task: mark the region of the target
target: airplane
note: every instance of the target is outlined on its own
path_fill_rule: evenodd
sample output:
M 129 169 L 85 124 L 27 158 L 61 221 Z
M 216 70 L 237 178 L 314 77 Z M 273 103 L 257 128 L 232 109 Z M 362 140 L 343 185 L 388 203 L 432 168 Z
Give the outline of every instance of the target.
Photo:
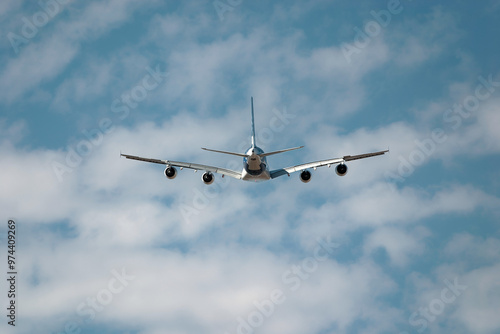
M 243 158 L 243 168 L 241 172 L 236 171 L 224 168 L 209 166 L 200 164 L 147 158 L 120 153 L 120 156 L 130 159 L 159 164 L 166 165 L 164 172 L 167 179 L 174 179 L 177 175 L 177 171 L 176 167 L 181 169 L 186 168 L 196 170 L 204 171 L 201 178 L 204 183 L 208 185 L 212 184 L 215 180 L 214 173 L 221 174 L 222 177 L 227 176 L 246 181 L 264 181 L 274 179 L 278 177 L 300 171 L 300 180 L 306 184 L 311 180 L 312 174 L 308 169 L 316 169 L 317 167 L 328 166 L 338 164 L 335 169 L 337 175 L 341 176 L 345 176 L 348 170 L 346 162 L 376 156 L 383 155 L 390 151 L 387 150 L 351 156 L 347 155 L 340 158 L 336 158 L 307 163 L 274 170 L 270 170 L 267 161 L 267 157 L 273 155 L 303 148 L 304 146 L 295 147 L 266 153 L 256 144 L 253 99 L 251 96 L 251 147 L 244 153 L 237 153 L 225 151 L 202 148 L 203 150 L 230 155 L 237 156 Z

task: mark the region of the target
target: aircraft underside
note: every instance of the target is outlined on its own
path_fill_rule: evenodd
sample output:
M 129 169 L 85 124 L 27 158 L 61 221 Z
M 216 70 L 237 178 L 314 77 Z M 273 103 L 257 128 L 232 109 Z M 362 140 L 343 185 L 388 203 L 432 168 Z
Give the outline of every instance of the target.
M 264 170 L 256 174 L 254 173 L 250 173 L 245 169 L 247 168 L 243 168 L 242 173 L 242 178 L 240 179 L 247 181 L 263 181 L 270 180 L 271 178 L 270 173 L 268 169 L 264 169 Z

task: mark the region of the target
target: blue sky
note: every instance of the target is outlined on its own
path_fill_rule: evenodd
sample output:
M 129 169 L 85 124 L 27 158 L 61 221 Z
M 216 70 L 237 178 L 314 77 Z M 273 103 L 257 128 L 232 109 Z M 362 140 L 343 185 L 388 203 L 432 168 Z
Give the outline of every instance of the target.
M 228 1 L 86 1 L 43 0 L 39 2 L 7 0 L 1 3 L 0 82 L 0 198 L 2 254 L 7 252 L 7 221 L 17 221 L 18 317 L 15 328 L 6 324 L 7 285 L 2 281 L 2 333 L 316 333 L 498 333 L 500 329 L 500 240 L 499 227 L 500 77 L 498 63 L 500 1 L 468 1 Z M 302 145 L 306 148 L 267 158 L 271 169 L 317 160 L 390 148 L 390 155 L 348 163 L 349 173 L 342 178 L 326 167 L 313 171 L 312 181 L 304 185 L 295 174 L 259 184 L 219 178 L 208 187 L 190 170 L 182 170 L 174 181 L 165 179 L 162 167 L 119 158 L 119 152 L 241 169 L 241 160 L 204 151 L 200 147 L 242 152 L 250 144 L 250 96 L 254 96 L 258 145 L 267 151 Z

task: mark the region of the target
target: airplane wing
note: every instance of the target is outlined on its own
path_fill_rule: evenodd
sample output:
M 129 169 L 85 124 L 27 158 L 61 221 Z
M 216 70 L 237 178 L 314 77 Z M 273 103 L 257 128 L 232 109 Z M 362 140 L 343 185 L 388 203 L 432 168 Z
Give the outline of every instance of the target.
M 199 170 L 208 171 L 214 173 L 222 174 L 224 176 L 226 175 L 240 180 L 242 176 L 240 172 L 233 171 L 228 169 L 210 166 L 199 164 L 173 161 L 147 158 L 124 154 L 120 154 L 128 159 L 130 159 L 142 161 L 170 166 L 182 168 L 187 168 L 195 170 Z
M 275 178 L 284 175 L 288 175 L 293 172 L 300 171 L 310 168 L 315 168 L 325 166 L 329 166 L 334 164 L 366 158 L 375 156 L 382 155 L 390 150 L 386 150 L 382 151 L 352 156 L 351 155 L 345 156 L 341 158 L 337 158 L 312 162 L 285 168 L 274 170 L 270 172 L 271 178 Z

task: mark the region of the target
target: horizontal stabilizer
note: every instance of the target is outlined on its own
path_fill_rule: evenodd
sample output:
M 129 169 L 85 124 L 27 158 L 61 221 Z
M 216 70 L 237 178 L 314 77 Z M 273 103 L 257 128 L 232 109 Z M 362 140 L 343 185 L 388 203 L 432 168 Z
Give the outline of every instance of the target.
M 201 148 L 204 150 L 219 153 L 231 155 L 242 157 L 248 157 L 246 156 L 248 155 L 239 153 L 224 151 L 216 150 L 205 148 Z
M 305 146 L 298 146 L 300 147 L 296 147 L 282 150 L 276 151 L 260 154 L 259 155 L 261 158 L 264 157 L 272 155 L 289 151 L 300 149 L 304 147 Z

